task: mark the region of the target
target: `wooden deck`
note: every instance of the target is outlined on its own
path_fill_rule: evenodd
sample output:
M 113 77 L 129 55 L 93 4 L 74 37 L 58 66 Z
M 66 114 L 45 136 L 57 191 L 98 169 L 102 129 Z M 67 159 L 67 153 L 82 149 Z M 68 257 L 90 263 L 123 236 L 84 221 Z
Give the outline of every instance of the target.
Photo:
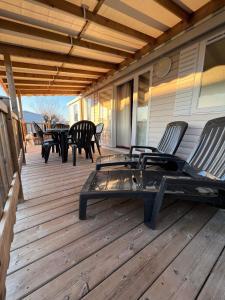
M 156 230 L 152 231 L 143 224 L 143 204 L 139 201 L 120 200 L 96 201 L 90 202 L 88 209 L 88 221 L 78 221 L 78 200 L 80 188 L 95 165 L 81 157 L 78 161 L 78 166 L 72 167 L 71 157 L 68 163 L 62 164 L 56 153 L 50 156 L 49 162 L 46 166 L 42 161 L 39 147 L 32 147 L 27 155 L 27 165 L 23 167 L 22 177 L 26 202 L 18 206 L 14 240 L 12 245 L 10 266 L 8 271 L 7 284 L 7 299 L 55 299 L 68 300 L 81 298 L 94 300 L 107 299 L 136 299 L 149 300 L 180 299 L 184 300 L 197 299 L 201 300 L 212 299 L 225 300 L 225 212 L 212 207 L 184 202 L 166 202 L 160 215 Z

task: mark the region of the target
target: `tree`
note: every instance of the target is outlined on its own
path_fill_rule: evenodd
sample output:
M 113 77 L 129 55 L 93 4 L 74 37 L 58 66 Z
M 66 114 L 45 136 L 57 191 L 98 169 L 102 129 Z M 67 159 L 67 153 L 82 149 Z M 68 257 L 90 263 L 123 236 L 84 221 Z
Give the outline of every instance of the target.
M 41 101 L 36 101 L 33 106 L 34 111 L 42 115 L 46 123 L 50 124 L 58 122 L 60 123 L 64 123 L 65 121 L 65 120 L 62 114 L 61 115 L 62 107 L 62 106 L 60 102 L 56 100 L 53 101 L 52 99 L 45 99 L 44 102 L 42 98 Z

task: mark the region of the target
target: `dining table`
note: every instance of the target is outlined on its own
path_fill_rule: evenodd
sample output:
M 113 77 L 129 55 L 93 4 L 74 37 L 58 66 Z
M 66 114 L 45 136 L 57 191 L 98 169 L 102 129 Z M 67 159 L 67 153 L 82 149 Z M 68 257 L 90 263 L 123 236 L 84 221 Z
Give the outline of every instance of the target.
M 44 131 L 44 134 L 51 135 L 56 135 L 58 136 L 61 150 L 61 155 L 62 163 L 63 163 L 67 162 L 68 158 L 68 138 L 69 128 L 49 128 Z

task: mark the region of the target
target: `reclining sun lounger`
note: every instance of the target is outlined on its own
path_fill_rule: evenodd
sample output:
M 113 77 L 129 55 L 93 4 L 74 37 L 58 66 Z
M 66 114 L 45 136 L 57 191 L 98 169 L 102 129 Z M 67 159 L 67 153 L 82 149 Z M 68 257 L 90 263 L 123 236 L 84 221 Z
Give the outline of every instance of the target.
M 102 167 L 111 166 L 128 165 L 132 167 L 132 168 L 136 168 L 139 163 L 139 154 L 134 154 L 132 150 L 137 149 L 147 150 L 151 153 L 157 153 L 174 155 L 177 150 L 186 131 L 188 126 L 187 122 L 180 121 L 172 122 L 168 124 L 162 137 L 159 143 L 157 148 L 149 146 L 131 146 L 129 154 L 120 154 L 104 156 L 99 157 L 96 162 L 96 170 L 100 170 Z
M 204 128 L 200 137 L 199 142 L 195 150 L 187 162 L 183 161 L 182 167 L 177 172 L 167 171 L 158 171 L 130 169 L 124 170 L 102 171 L 93 171 L 84 185 L 80 194 L 80 200 L 79 215 L 80 219 L 86 219 L 87 200 L 106 197 L 111 198 L 115 197 L 136 198 L 144 198 L 144 221 L 150 228 L 154 229 L 156 219 L 163 201 L 164 195 L 172 195 L 174 198 L 207 203 L 213 205 L 225 208 L 225 117 L 209 120 Z M 144 164 L 150 158 L 146 156 L 144 159 Z M 178 158 L 177 162 L 182 162 Z M 172 157 L 171 159 L 176 160 Z

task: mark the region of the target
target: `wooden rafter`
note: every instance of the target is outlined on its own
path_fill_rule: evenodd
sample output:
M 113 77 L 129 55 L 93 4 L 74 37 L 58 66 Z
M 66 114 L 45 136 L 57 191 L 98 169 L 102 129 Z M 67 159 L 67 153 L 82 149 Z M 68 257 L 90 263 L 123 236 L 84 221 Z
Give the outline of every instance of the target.
M 13 68 L 24 69 L 36 70 L 54 72 L 59 72 L 76 74 L 80 74 L 94 76 L 99 76 L 103 74 L 103 72 L 88 70 L 77 69 L 71 68 L 60 67 L 47 65 L 36 64 L 20 62 L 12 62 L 12 64 Z M 0 66 L 4 66 L 4 64 L 3 60 L 0 60 Z
M 182 8 L 177 4 L 174 2 L 170 0 L 153 0 L 156 2 L 160 5 L 164 7 L 166 9 L 171 12 L 182 20 L 188 20 L 190 16 L 190 15 L 187 11 Z
M 41 90 L 37 89 L 39 90 L 28 90 L 30 91 L 24 90 L 19 90 L 18 93 L 19 91 L 21 95 L 41 95 L 39 96 L 44 95 L 73 95 L 75 96 L 80 94 L 80 91 L 75 91 L 77 90 L 73 91 L 73 90 L 68 91 L 64 90 L 60 91 L 54 89 L 52 90 Z
M 43 80 L 45 79 L 49 81 L 50 80 L 60 80 L 64 81 L 89 82 L 93 82 L 93 79 L 91 78 L 80 77 L 66 76 L 56 75 L 58 76 L 46 74 L 38 74 L 19 72 L 13 72 L 14 79 L 21 78 L 28 78 L 32 80 L 35 79 L 39 79 Z M 0 77 L 5 78 L 6 78 L 6 72 L 4 71 L 0 71 Z
M 207 3 L 196 11 L 197 12 L 192 13 L 188 20 L 187 21 L 183 21 L 183 20 L 162 34 L 156 39 L 154 44 L 148 44 L 139 50 L 135 52 L 135 58 L 133 59 L 126 58 L 123 62 L 119 64 L 119 70 L 123 69 L 135 60 L 139 59 L 144 55 L 150 52 L 160 45 L 168 41 L 172 38 L 194 25 L 211 14 L 212 14 L 218 10 L 225 6 L 225 0 L 215 0 Z M 111 70 L 109 72 L 98 79 L 98 83 L 99 82 L 106 78 L 106 76 L 111 76 L 115 73 L 113 72 L 115 71 Z
M 33 80 L 15 79 L 15 84 L 32 85 L 50 85 L 53 81 L 49 81 Z M 88 84 L 89 83 L 84 83 L 72 82 L 54 81 L 55 86 L 56 85 L 61 86 L 87 86 Z M 7 86 L 7 80 L 5 79 L 3 79 L 3 81 Z
M 117 49 L 102 45 L 87 41 L 81 40 L 77 38 L 71 37 L 58 33 L 53 32 L 45 29 L 41 29 L 33 26 L 27 25 L 22 24 L 17 22 L 11 21 L 1 18 L 0 19 L 0 28 L 8 30 L 14 32 L 25 34 L 34 37 L 44 38 L 42 39 L 50 40 L 71 46 L 72 43 L 72 45 L 82 47 L 87 49 L 94 50 L 107 53 L 107 54 L 116 55 L 122 57 L 128 57 L 132 58 L 133 57 L 133 53 Z
M 45 90 L 53 89 L 58 90 L 62 90 L 66 91 L 73 90 L 79 91 L 85 87 L 81 86 L 78 87 L 74 86 L 59 86 L 52 84 L 54 85 L 34 85 L 36 86 L 32 85 L 20 85 L 16 84 L 16 89 L 19 90 L 32 90 L 36 89 Z
M 67 63 L 71 64 L 75 64 L 83 66 L 94 67 L 106 69 L 117 69 L 118 65 L 119 64 L 112 63 L 81 57 L 63 54 L 49 51 L 39 50 L 27 47 L 23 47 L 15 45 L 13 45 L 5 43 L 0 43 L 0 53 L 3 54 L 8 54 L 21 57 L 32 58 L 50 61 Z
M 86 20 L 90 21 L 102 26 L 110 29 L 133 37 L 144 41 L 149 43 L 153 43 L 155 39 L 152 37 L 144 33 L 138 31 L 122 24 L 114 21 L 112 20 L 96 14 L 87 10 L 86 13 Z M 76 17 L 83 18 L 84 16 L 82 7 L 76 5 L 70 2 L 63 0 L 33 0 L 36 2 L 41 3 L 48 6 L 52 8 L 55 8 L 64 12 L 71 14 Z

